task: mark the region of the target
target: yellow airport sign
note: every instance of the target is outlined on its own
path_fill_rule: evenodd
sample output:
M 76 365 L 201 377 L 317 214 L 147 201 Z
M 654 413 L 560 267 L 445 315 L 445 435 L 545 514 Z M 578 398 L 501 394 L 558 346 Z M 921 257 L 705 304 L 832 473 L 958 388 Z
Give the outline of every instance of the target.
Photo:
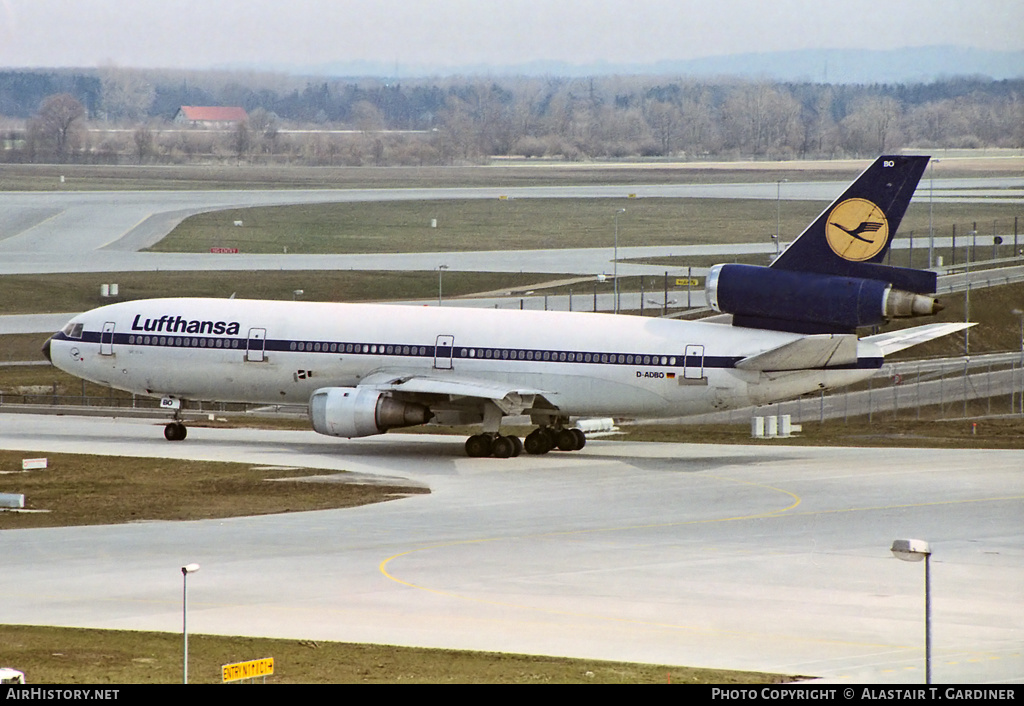
M 675 282 L 676 286 L 699 286 L 699 278 L 677 278 Z
M 245 662 L 223 665 L 222 668 L 222 679 L 224 683 L 246 679 L 250 679 L 258 677 L 263 677 L 274 674 L 274 660 L 271 656 L 270 658 L 259 659 Z

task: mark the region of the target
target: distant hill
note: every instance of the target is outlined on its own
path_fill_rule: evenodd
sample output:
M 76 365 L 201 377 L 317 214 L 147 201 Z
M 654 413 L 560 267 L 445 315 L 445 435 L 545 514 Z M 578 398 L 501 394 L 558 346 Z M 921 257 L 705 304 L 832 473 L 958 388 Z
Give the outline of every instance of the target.
M 372 76 L 406 78 L 443 75 L 538 76 L 565 76 L 569 77 L 623 74 L 645 74 L 715 78 L 725 76 L 849 84 L 928 82 L 951 76 L 977 75 L 999 80 L 1024 77 L 1024 52 L 1004 52 L 946 46 L 882 50 L 806 50 L 728 55 L 681 61 L 665 61 L 642 64 L 578 64 L 539 61 L 517 65 L 407 66 L 362 61 L 302 67 L 257 67 L 304 74 L 327 76 Z

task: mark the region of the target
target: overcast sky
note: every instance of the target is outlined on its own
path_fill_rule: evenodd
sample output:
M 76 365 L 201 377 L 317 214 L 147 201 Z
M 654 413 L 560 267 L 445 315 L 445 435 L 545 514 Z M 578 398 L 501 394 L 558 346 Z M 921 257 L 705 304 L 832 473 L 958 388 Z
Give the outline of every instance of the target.
M 246 65 L 283 68 L 355 61 L 384 62 L 407 70 L 419 66 L 512 65 L 541 60 L 575 63 L 647 63 L 741 53 L 810 48 L 889 48 L 952 45 L 1000 50 L 1024 50 L 1024 0 L 482 0 L 0 0 L 0 67 L 90 67 L 115 65 L 125 67 L 203 68 Z

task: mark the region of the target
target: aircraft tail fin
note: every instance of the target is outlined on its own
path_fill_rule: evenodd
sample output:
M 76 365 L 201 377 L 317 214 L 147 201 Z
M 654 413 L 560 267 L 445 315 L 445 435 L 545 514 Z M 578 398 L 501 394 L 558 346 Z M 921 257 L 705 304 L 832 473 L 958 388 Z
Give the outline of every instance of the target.
M 769 267 L 735 264 L 714 265 L 708 272 L 706 289 L 709 305 L 716 311 L 733 315 L 732 325 L 808 334 L 851 333 L 862 327 L 876 326 L 892 319 L 932 315 L 942 308 L 932 294 L 936 291 L 937 275 L 934 271 L 886 266 L 882 262 L 927 164 L 928 156 L 879 156 Z
M 881 265 L 929 160 L 927 156 L 888 155 L 879 157 L 770 265 L 774 269 L 881 280 L 903 289 L 920 293 L 935 291 L 935 274 L 929 272 Z

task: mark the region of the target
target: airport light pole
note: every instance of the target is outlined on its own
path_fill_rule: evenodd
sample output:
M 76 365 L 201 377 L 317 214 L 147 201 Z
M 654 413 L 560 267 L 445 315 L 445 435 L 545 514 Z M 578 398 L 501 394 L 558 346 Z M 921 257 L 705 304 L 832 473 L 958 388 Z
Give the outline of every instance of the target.
M 934 165 L 941 160 L 936 159 L 932 159 L 929 164 L 930 181 L 929 194 L 929 269 L 934 267 L 934 240 L 933 217 L 933 201 L 934 179 Z
M 971 240 L 968 240 L 965 247 L 966 254 L 965 263 L 965 305 L 964 320 L 965 324 L 969 323 L 970 293 L 971 288 L 970 271 L 972 252 Z M 969 328 L 964 328 L 964 356 L 969 355 Z M 972 237 L 973 241 L 976 242 L 977 231 L 974 230 L 967 234 Z
M 777 227 L 775 236 L 777 253 L 776 252 L 777 257 L 779 253 L 780 224 L 781 212 L 781 183 L 788 183 L 788 179 L 777 180 Z
M 199 570 L 200 566 L 196 563 L 192 563 L 181 567 L 183 579 L 183 684 L 188 684 L 188 644 L 187 621 L 187 578 L 188 574 L 193 573 Z
M 1020 366 L 1022 376 L 1024 376 L 1024 310 L 1015 307 L 1010 313 L 1018 317 L 1020 325 L 1020 343 L 1021 341 L 1019 368 Z M 1024 415 L 1024 377 L 1022 377 L 1021 394 L 1021 411 Z M 1010 413 L 1015 413 L 1015 407 Z
M 443 264 L 438 266 L 439 278 L 439 283 L 438 306 L 442 306 L 442 299 L 443 277 L 443 272 L 449 268 L 449 266 Z
M 616 315 L 619 311 L 619 286 L 617 276 L 617 262 L 618 258 L 617 254 L 618 246 L 618 219 L 620 215 L 626 212 L 625 208 L 618 209 L 614 216 L 614 241 L 613 264 L 614 303 L 613 308 Z
M 925 649 L 926 683 L 931 684 L 931 645 L 932 641 L 931 626 L 930 571 L 930 561 L 931 551 L 927 541 L 916 539 L 898 539 L 893 541 L 891 552 L 899 559 L 909 562 L 918 562 L 923 560 L 925 564 Z

